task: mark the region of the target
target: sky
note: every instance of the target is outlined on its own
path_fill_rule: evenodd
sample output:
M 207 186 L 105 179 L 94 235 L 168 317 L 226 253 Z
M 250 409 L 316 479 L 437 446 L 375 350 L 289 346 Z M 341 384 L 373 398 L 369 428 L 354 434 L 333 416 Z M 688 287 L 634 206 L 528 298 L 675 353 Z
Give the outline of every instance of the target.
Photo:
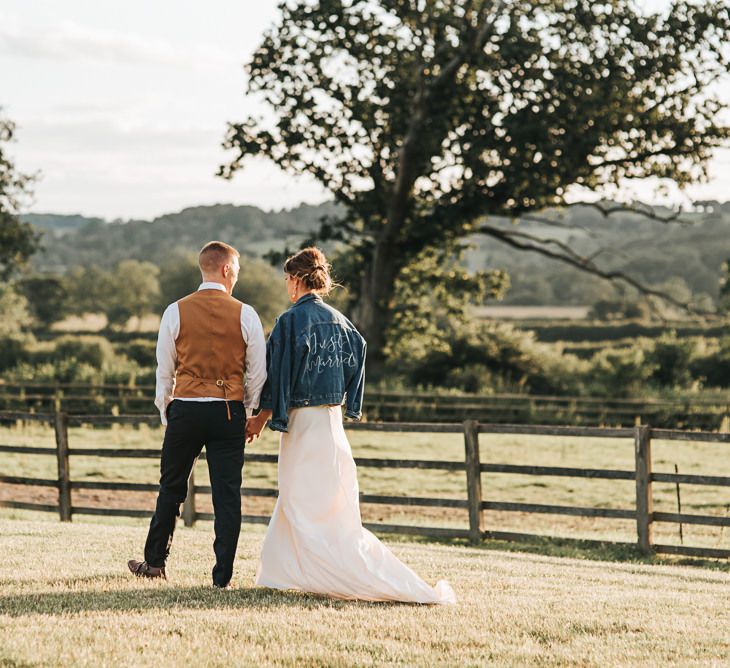
M 8 149 L 22 172 L 41 172 L 28 211 L 100 216 L 109 219 L 150 218 L 190 206 L 219 203 L 252 204 L 270 211 L 324 201 L 330 197 L 312 178 L 289 176 L 264 159 L 251 160 L 230 182 L 214 176 L 218 166 L 233 156 L 221 147 L 227 122 L 242 120 L 257 109 L 256 101 L 246 97 L 243 66 L 277 16 L 275 0 L 127 0 L 123 2 L 108 0 L 0 0 L 0 108 L 17 125 L 16 142 Z M 730 150 L 724 150 L 712 161 L 710 183 L 693 187 L 686 195 L 691 199 L 728 199 L 730 188 Z M 640 184 L 622 194 L 658 202 L 654 184 Z M 649 0 L 655 6 L 667 0 Z

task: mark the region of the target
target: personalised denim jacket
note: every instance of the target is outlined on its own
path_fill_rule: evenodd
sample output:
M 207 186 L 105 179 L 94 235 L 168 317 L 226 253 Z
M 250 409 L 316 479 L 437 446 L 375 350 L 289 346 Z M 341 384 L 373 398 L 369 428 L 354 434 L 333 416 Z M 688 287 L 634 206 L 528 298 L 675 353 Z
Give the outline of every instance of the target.
M 270 428 L 277 431 L 288 432 L 288 409 L 312 406 L 345 404 L 345 416 L 360 420 L 364 386 L 364 370 L 366 351 L 366 342 L 351 322 L 336 309 L 324 303 L 319 296 L 311 293 L 302 297 L 278 318 L 267 342 L 267 379 L 262 392 L 260 407 L 272 409 Z

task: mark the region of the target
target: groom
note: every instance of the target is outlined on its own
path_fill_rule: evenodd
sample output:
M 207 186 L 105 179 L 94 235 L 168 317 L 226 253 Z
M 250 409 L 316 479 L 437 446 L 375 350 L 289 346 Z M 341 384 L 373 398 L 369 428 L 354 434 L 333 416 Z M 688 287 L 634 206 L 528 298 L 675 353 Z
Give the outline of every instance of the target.
M 159 491 L 144 550 L 144 561 L 130 560 L 127 566 L 134 575 L 150 578 L 166 578 L 165 566 L 181 504 L 186 497 L 188 478 L 204 445 L 209 469 L 215 518 L 215 564 L 212 573 L 214 587 L 232 588 L 230 583 L 241 523 L 241 486 L 247 413 L 256 408 L 266 376 L 266 350 L 262 326 L 254 309 L 230 296 L 239 274 L 239 253 L 234 247 L 219 241 L 211 241 L 200 250 L 199 263 L 203 282 L 196 292 L 168 306 L 162 317 L 157 346 L 156 404 L 166 429 L 162 446 Z

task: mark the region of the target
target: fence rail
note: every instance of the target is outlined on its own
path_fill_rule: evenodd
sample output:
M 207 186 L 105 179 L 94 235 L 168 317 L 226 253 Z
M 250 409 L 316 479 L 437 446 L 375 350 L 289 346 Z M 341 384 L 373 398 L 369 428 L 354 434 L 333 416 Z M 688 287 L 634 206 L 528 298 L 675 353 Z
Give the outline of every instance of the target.
M 411 422 L 425 420 L 440 423 L 472 419 L 485 423 L 532 424 L 617 425 L 632 427 L 638 423 L 650 423 L 656 427 L 713 430 L 730 424 L 730 404 L 724 395 L 719 395 L 681 400 L 510 394 L 486 395 L 482 396 L 465 394 L 443 395 L 425 392 L 401 392 L 382 391 L 368 393 L 365 408 L 370 419 L 391 422 Z M 154 401 L 154 385 L 131 385 L 64 383 L 0 382 L 0 410 L 107 414 L 111 413 L 140 415 L 148 412 Z
M 532 541 L 549 537 L 542 535 L 491 530 L 485 527 L 484 510 L 632 520 L 636 523 L 636 545 L 642 553 L 661 553 L 720 558 L 730 558 L 729 549 L 656 544 L 653 539 L 653 524 L 662 522 L 730 527 L 730 517 L 660 512 L 653 511 L 653 482 L 665 482 L 730 487 L 730 476 L 652 473 L 651 443 L 654 438 L 699 442 L 730 443 L 730 434 L 655 429 L 645 425 L 628 428 L 603 429 L 590 427 L 488 424 L 467 420 L 461 423 L 346 423 L 346 428 L 353 431 L 443 433 L 464 434 L 464 461 L 425 460 L 355 457 L 357 466 L 384 469 L 424 469 L 464 472 L 466 477 L 465 499 L 410 497 L 379 494 L 360 494 L 362 503 L 403 506 L 452 508 L 466 510 L 465 529 L 373 523 L 365 523 L 366 528 L 385 533 L 412 534 L 443 538 L 468 538 L 473 544 L 488 539 L 515 541 Z M 69 447 L 68 425 L 139 424 L 158 421 L 157 416 L 69 415 L 63 412 L 41 414 L 0 411 L 0 423 L 21 420 L 45 423 L 54 427 L 56 446 L 52 448 L 1 444 L 0 453 L 56 456 L 58 475 L 55 479 L 0 475 L 0 484 L 51 487 L 58 489 L 58 503 L 54 505 L 13 500 L 0 501 L 1 507 L 58 512 L 62 521 L 71 521 L 73 514 L 149 517 L 151 510 L 78 506 L 72 504 L 72 490 L 103 490 L 125 492 L 155 492 L 159 487 L 154 484 L 127 482 L 73 481 L 69 463 L 71 457 L 130 458 L 158 458 L 160 449 L 84 448 Z M 546 435 L 634 439 L 635 465 L 633 470 L 600 469 L 480 463 L 479 434 Z M 618 509 L 484 500 L 481 473 L 510 474 L 620 480 L 634 480 L 636 489 L 634 508 Z M 212 493 L 210 485 L 196 485 L 192 473 L 182 515 L 187 526 L 198 520 L 211 520 L 214 515 L 196 510 L 196 495 Z M 244 487 L 240 493 L 246 497 L 274 498 L 279 494 L 275 488 Z M 276 455 L 254 453 L 246 455 L 249 462 L 277 463 Z M 265 515 L 243 515 L 243 522 L 266 523 L 270 518 Z M 606 541 L 588 541 L 602 544 Z

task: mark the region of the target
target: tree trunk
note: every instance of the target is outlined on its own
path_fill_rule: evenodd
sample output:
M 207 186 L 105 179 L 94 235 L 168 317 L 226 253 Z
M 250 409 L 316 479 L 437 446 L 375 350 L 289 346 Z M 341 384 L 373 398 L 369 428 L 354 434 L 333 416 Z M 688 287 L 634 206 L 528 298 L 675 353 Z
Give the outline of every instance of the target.
M 361 281 L 361 296 L 355 312 L 357 324 L 368 345 L 368 357 L 375 367 L 382 367 L 384 349 L 389 321 L 390 302 L 394 291 L 394 282 L 400 268 L 396 254 L 392 248 L 383 243 L 378 243 L 375 248 L 371 260 L 364 270 Z

